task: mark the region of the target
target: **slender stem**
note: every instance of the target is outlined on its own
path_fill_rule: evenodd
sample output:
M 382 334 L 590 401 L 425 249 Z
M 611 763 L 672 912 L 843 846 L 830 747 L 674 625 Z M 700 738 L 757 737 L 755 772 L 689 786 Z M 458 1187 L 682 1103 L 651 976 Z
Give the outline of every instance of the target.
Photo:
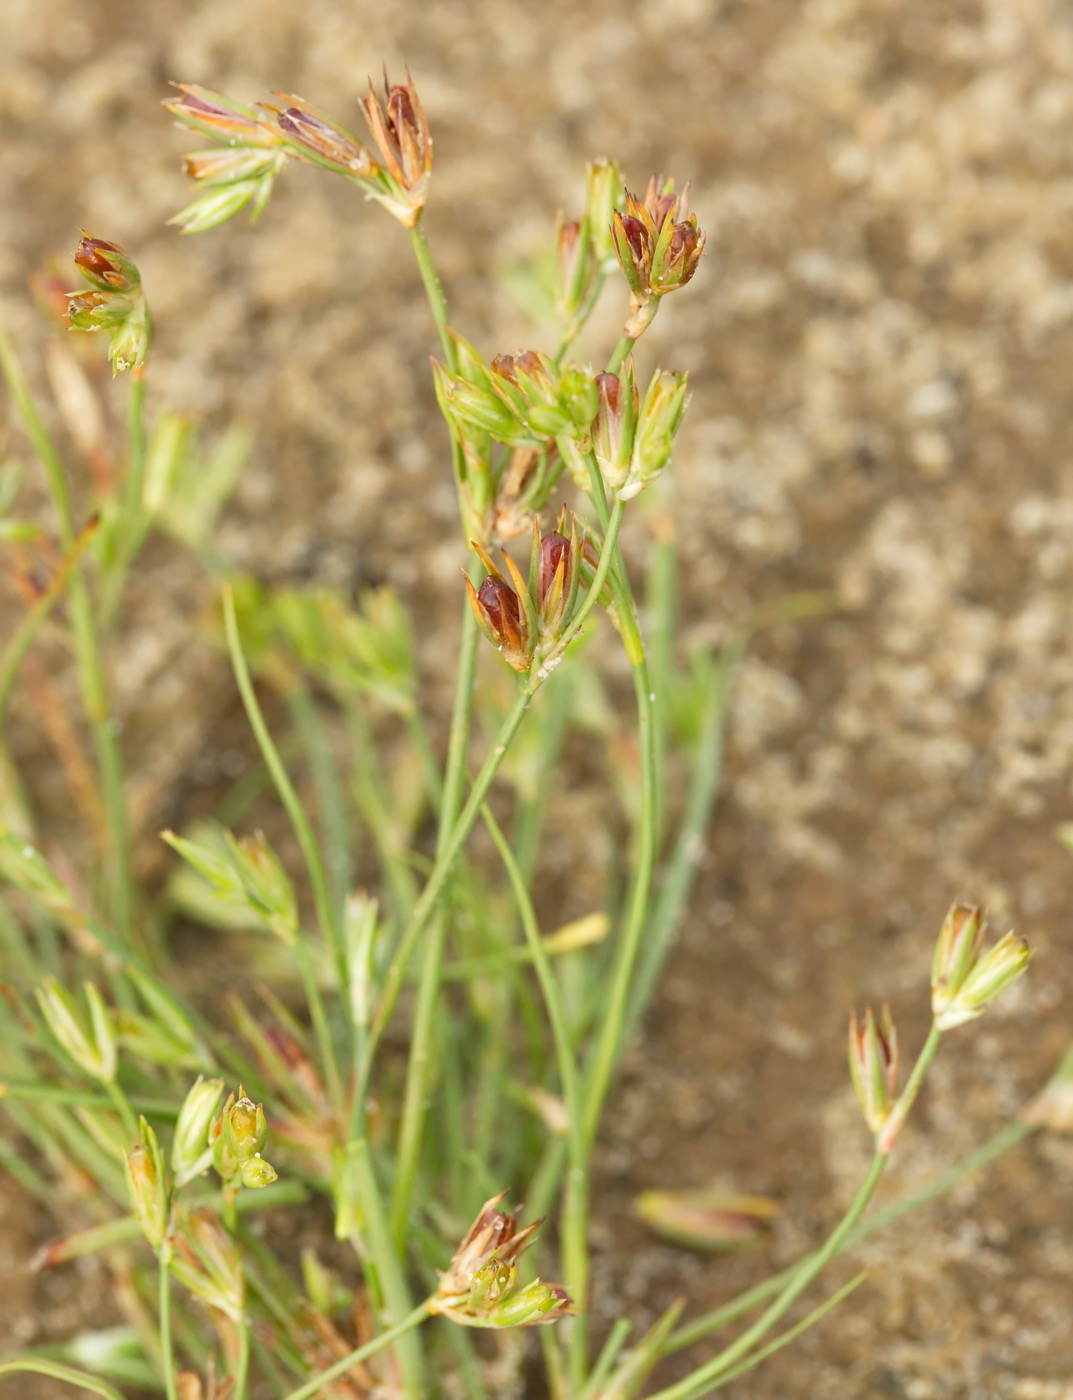
M 568 1167 L 561 1239 L 565 1276 L 575 1304 L 584 1308 L 588 1288 L 587 1209 L 589 1150 L 584 1131 L 582 1085 L 572 1046 L 570 1030 L 558 980 L 545 947 L 525 881 L 509 843 L 486 805 L 482 815 L 506 869 L 543 996 L 554 1043 L 560 1082 L 567 1118 Z
M 443 288 L 436 270 L 423 226 L 420 220 L 410 232 L 411 242 L 431 311 L 443 348 L 448 369 L 453 373 L 457 370 L 457 358 L 449 327 L 449 315 Z
M 423 1302 L 406 1317 L 389 1329 L 361 1347 L 356 1349 L 305 1384 L 287 1394 L 283 1400 L 309 1400 L 323 1391 L 333 1381 L 386 1346 L 395 1341 L 416 1327 L 428 1317 L 427 1303 Z
M 810 1312 L 800 1321 L 779 1335 L 771 1342 L 748 1357 L 712 1384 L 706 1394 L 721 1388 L 789 1344 L 820 1321 L 859 1287 L 868 1277 L 863 1271 Z
M 623 334 L 617 343 L 607 364 L 607 373 L 617 373 L 625 360 L 631 352 L 636 341 L 637 337 Z
M 626 1022 L 627 1040 L 644 1013 L 662 971 L 672 941 L 690 897 L 704 851 L 704 842 L 719 789 L 722 773 L 724 738 L 730 690 L 743 647 L 731 642 L 715 664 L 700 727 L 700 738 L 691 757 L 691 776 L 684 814 L 671 852 L 662 870 L 659 890 L 648 926 L 630 999 Z M 666 686 L 666 676 L 656 684 Z
M 408 1231 L 410 1209 L 419 1166 L 430 1084 L 447 928 L 446 912 L 442 909 L 433 923 L 424 948 L 411 1037 L 390 1219 L 396 1249 L 403 1252 Z M 464 602 L 460 655 L 437 837 L 437 856 L 443 855 L 461 806 L 472 711 L 479 630 L 467 597 Z
M 100 1378 L 59 1363 L 39 1358 L 16 1358 L 0 1362 L 0 1377 L 25 1372 L 39 1374 L 79 1388 L 101 1397 L 105 1400 L 125 1400 L 119 1392 Z
M 79 535 L 46 589 L 27 610 L 11 635 L 0 661 L 0 725 L 4 720 L 15 680 L 22 662 L 38 633 L 62 597 L 68 585 L 71 569 L 93 537 L 95 526 L 86 526 Z
M 342 941 L 334 916 L 327 878 L 313 830 L 269 731 L 255 693 L 242 646 L 231 587 L 225 586 L 222 591 L 224 620 L 233 669 L 247 715 L 263 757 L 299 842 L 310 878 L 320 929 L 333 958 L 333 964 L 341 983 L 344 975 Z M 334 1102 L 340 1104 L 342 1093 L 339 1072 L 324 1005 L 309 960 L 308 951 L 300 934 L 295 946 L 303 976 L 311 1016 L 319 1044 L 329 1090 Z
M 238 1341 L 238 1354 L 233 1375 L 234 1383 L 231 1400 L 246 1400 L 250 1357 L 250 1329 L 249 1320 L 244 1316 L 237 1325 Z
M 649 1400 L 691 1400 L 706 1393 L 712 1382 L 720 1378 L 742 1359 L 785 1313 L 827 1264 L 838 1254 L 873 1195 L 889 1159 L 887 1155 L 877 1152 L 851 1205 L 825 1243 L 795 1271 L 787 1284 L 758 1320 L 733 1343 L 705 1365 L 697 1369 L 680 1382 L 656 1392 Z
M 529 685 L 519 689 L 515 702 L 497 734 L 495 742 L 476 779 L 463 809 L 453 826 L 435 863 L 389 965 L 372 1029 L 372 1043 L 377 1045 L 394 1010 L 416 942 L 433 912 L 442 893 L 454 862 L 480 811 L 481 806 L 535 692 Z
M 72 572 L 69 588 L 71 629 L 74 637 L 83 701 L 92 731 L 102 798 L 106 813 L 110 847 L 109 874 L 110 912 L 120 943 L 127 942 L 131 904 L 131 884 L 128 828 L 121 758 L 105 684 L 100 642 L 87 586 L 79 568 Z M 33 397 L 4 326 L 0 320 L 0 368 L 20 418 L 41 463 L 58 518 L 60 544 L 67 555 L 77 543 L 73 513 L 62 459 L 36 408 Z
M 873 1196 L 890 1157 L 889 1147 L 883 1148 L 883 1134 L 879 1134 L 871 1164 L 853 1202 L 825 1243 L 794 1270 L 781 1290 L 761 1316 L 733 1343 L 681 1382 L 656 1393 L 650 1400 L 690 1400 L 707 1393 L 706 1387 L 715 1379 L 720 1378 L 745 1357 L 785 1313 L 833 1258 L 845 1248 L 861 1216 Z M 933 1025 L 900 1097 L 894 1113 L 904 1104 L 903 1121 L 919 1090 L 921 1083 L 941 1040 L 941 1034 Z
M 44 471 L 48 488 L 57 512 L 61 545 L 66 550 L 74 543 L 73 517 L 63 461 L 37 410 L 34 400 L 2 320 L 0 320 L 0 369 L 5 379 L 15 407 Z
M 114 1081 L 104 1081 L 104 1086 L 111 1101 L 119 1116 L 128 1139 L 132 1143 L 138 1138 L 139 1134 L 138 1124 L 130 1104 L 123 1092 Z
M 159 1332 L 161 1345 L 165 1392 L 167 1400 L 177 1400 L 177 1389 L 171 1319 L 171 1307 L 170 1274 L 168 1264 L 169 1245 L 163 1244 L 158 1251 Z M 239 1394 L 235 1400 L 243 1400 Z

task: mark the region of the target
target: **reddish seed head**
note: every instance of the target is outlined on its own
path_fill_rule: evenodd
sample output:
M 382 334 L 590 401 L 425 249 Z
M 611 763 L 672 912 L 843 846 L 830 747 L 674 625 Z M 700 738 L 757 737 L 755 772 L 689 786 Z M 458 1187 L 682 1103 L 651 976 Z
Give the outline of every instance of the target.
M 481 585 L 477 595 L 480 603 L 484 609 L 493 628 L 504 638 L 512 633 L 517 634 L 520 628 L 521 618 L 521 608 L 517 596 L 511 588 L 500 579 L 488 577 Z
M 557 572 L 561 567 L 564 573 L 569 564 L 570 544 L 569 539 L 558 533 L 552 533 L 543 538 L 540 545 L 537 607 L 541 607 L 551 588 Z

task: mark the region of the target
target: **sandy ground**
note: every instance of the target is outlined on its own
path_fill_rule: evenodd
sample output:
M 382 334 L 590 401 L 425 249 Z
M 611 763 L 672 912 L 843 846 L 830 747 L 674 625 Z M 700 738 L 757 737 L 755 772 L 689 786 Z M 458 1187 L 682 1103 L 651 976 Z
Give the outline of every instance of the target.
M 951 1038 L 891 1171 L 891 1194 L 916 1186 L 1001 1126 L 1066 1047 L 1073 962 L 1068 939 L 1073 866 L 1053 832 L 1073 811 L 1068 760 L 1073 739 L 1073 490 L 1067 381 L 1073 338 L 1073 8 L 1056 0 L 795 0 L 545 3 L 226 0 L 3 0 L 0 20 L 0 289 L 32 364 L 41 340 L 22 288 L 44 254 L 72 249 L 80 224 L 137 252 L 158 323 L 153 400 L 222 422 L 238 411 L 259 424 L 256 457 L 227 519 L 222 544 L 239 563 L 268 577 L 389 578 L 444 620 L 429 677 L 450 661 L 458 563 L 453 496 L 424 366 L 433 338 L 403 240 L 380 213 L 311 171 L 289 171 L 262 222 L 183 241 L 162 225 L 187 196 L 176 158 L 188 146 L 159 107 L 168 78 L 207 83 L 249 100 L 276 86 L 350 119 L 367 74 L 411 64 L 435 129 L 437 169 L 428 226 L 460 328 L 490 351 L 533 340 L 499 273 L 537 245 L 558 206 L 577 206 L 587 158 L 614 155 L 637 186 L 656 168 L 689 179 L 713 249 L 693 287 L 666 307 L 645 358 L 692 371 L 695 396 L 676 465 L 689 632 L 716 642 L 744 608 L 806 587 L 838 590 L 838 616 L 766 634 L 747 660 L 734 706 L 727 785 L 691 918 L 606 1134 L 597 1236 L 600 1310 L 628 1304 L 642 1320 L 681 1291 L 705 1308 L 815 1240 L 851 1196 L 868 1151 L 844 1070 L 844 1014 L 867 998 L 889 998 L 908 1046 L 924 1034 L 930 942 L 952 897 L 980 897 L 1039 946 L 1032 979 L 984 1023 Z M 933 1400 L 1066 1400 L 1073 1395 L 1071 1145 L 1035 1141 L 904 1230 L 859 1251 L 870 1281 L 840 1313 L 729 1392 L 742 1400 L 783 1396 Z M 147 826 L 163 791 L 181 816 L 184 793 L 237 761 L 209 743 L 231 685 L 213 658 L 177 652 L 198 575 L 166 551 L 150 559 L 118 664 Z M 768 1259 L 725 1263 L 655 1245 L 628 1213 L 638 1188 L 714 1183 L 779 1196 L 788 1211 Z M 2 1348 L 73 1326 L 90 1276 L 31 1283 L 21 1264 L 46 1226 L 4 1201 Z

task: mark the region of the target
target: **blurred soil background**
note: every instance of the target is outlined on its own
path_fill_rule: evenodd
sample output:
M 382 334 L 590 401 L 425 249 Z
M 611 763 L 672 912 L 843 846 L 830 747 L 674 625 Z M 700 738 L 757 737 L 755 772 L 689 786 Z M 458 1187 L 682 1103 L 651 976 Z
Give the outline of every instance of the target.
M 708 1309 L 817 1240 L 853 1195 L 869 1149 L 844 1066 L 845 1013 L 868 999 L 890 1001 L 908 1051 L 925 1034 L 930 947 L 953 897 L 987 899 L 1001 929 L 1014 922 L 1040 950 L 1030 978 L 979 1025 L 950 1036 L 896 1157 L 882 1199 L 916 1187 L 997 1130 L 1045 1078 L 1070 1036 L 1072 864 L 1053 833 L 1073 812 L 1073 472 L 1069 368 L 1073 355 L 1073 6 L 1054 0 L 653 0 L 649 3 L 371 0 L 4 0 L 0 8 L 0 283 L 6 311 L 37 380 L 45 335 L 25 285 L 45 257 L 73 251 L 79 226 L 124 244 L 140 262 L 158 330 L 149 383 L 152 404 L 257 425 L 255 458 L 227 515 L 220 546 L 240 566 L 269 581 L 392 582 L 422 611 L 428 696 L 442 709 L 453 661 L 461 552 L 449 466 L 425 363 L 435 339 L 403 233 L 348 187 L 313 170 L 288 169 L 262 221 L 184 240 L 163 224 L 188 198 L 177 158 L 193 146 L 159 107 L 169 79 L 205 83 L 250 101 L 274 87 L 298 93 L 354 126 L 367 75 L 411 65 L 436 137 L 436 169 L 427 226 L 459 328 L 488 353 L 541 342 L 504 289 L 503 272 L 548 240 L 556 207 L 579 210 L 587 159 L 614 156 L 635 189 L 656 169 L 690 180 L 711 247 L 693 286 L 668 301 L 638 359 L 692 372 L 693 399 L 675 463 L 687 636 L 716 643 L 749 607 L 808 587 L 838 590 L 837 615 L 765 633 L 748 656 L 734 700 L 726 783 L 686 931 L 607 1121 L 598 1195 L 596 1309 L 605 1317 L 626 1306 L 643 1324 L 679 1293 Z M 924 1400 L 1066 1400 L 1073 1395 L 1073 1143 L 1039 1137 L 902 1229 L 871 1241 L 831 1276 L 868 1267 L 869 1282 L 817 1330 L 727 1391 L 742 1400 L 784 1396 Z M 159 544 L 141 566 L 115 662 L 146 863 L 164 822 L 179 822 L 250 754 L 224 662 L 187 638 L 208 587 L 196 566 Z M 638 1189 L 716 1184 L 779 1197 L 787 1213 L 768 1253 L 726 1261 L 659 1245 L 630 1214 Z M 93 1267 L 31 1277 L 25 1266 L 49 1224 L 7 1189 L 0 1196 L 0 1350 L 75 1331 L 100 1303 Z M 549 868 L 560 876 L 608 852 L 583 788 L 565 796 L 550 833 Z M 24 706 L 16 729 L 42 810 L 64 797 Z M 598 354 L 615 339 L 619 307 L 608 304 L 588 342 Z M 586 911 L 584 887 L 558 910 L 564 919 Z

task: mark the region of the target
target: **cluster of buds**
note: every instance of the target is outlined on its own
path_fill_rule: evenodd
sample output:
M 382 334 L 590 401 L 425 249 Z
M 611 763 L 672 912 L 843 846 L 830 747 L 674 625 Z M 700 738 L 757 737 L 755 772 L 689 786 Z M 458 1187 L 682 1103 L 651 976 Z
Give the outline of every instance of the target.
M 261 1156 L 267 1140 L 267 1125 L 263 1106 L 252 1102 L 240 1087 L 238 1100 L 230 1094 L 220 1115 L 211 1122 L 208 1140 L 212 1148 L 214 1166 L 228 1191 L 236 1192 L 239 1182 L 250 1188 L 261 1188 L 277 1180 L 277 1171 Z
M 645 330 L 655 314 L 659 298 L 687 284 L 693 277 L 706 243 L 706 234 L 699 228 L 696 216 L 688 214 L 688 185 L 681 196 L 675 196 L 673 182 L 659 177 L 651 177 L 643 201 L 627 192 L 625 212 L 614 211 L 612 227 L 615 250 L 631 292 L 631 313 L 623 332 L 634 339 Z
M 430 1312 L 445 1316 L 462 1326 L 492 1328 L 552 1324 L 571 1311 L 570 1298 L 562 1286 L 535 1281 L 516 1290 L 517 1259 L 533 1242 L 540 1220 L 518 1231 L 517 1216 L 494 1209 L 505 1196 L 505 1192 L 487 1201 L 462 1241 L 428 1306 Z
M 164 105 L 183 123 L 222 146 L 185 157 L 184 170 L 203 187 L 201 194 L 171 221 L 187 232 L 199 232 L 221 225 L 249 204 L 254 219 L 264 210 L 277 176 L 289 158 L 305 161 L 352 179 L 370 197 L 380 201 L 406 228 L 414 228 L 428 197 L 432 163 L 432 142 L 424 111 L 409 73 L 404 84 L 386 85 L 383 105 L 371 87 L 361 105 L 379 156 L 376 160 L 353 133 L 294 94 L 273 93 L 274 101 L 250 107 L 206 88 L 177 84 L 181 97 Z
M 70 329 L 82 331 L 108 330 L 111 334 L 108 356 L 115 372 L 140 369 L 146 358 L 151 336 L 150 319 L 138 269 L 119 245 L 91 236 L 83 230 L 81 240 L 74 256 L 75 264 L 92 290 L 68 294 L 67 300 L 67 322 Z
M 937 1030 L 946 1031 L 980 1016 L 995 999 L 1023 975 L 1032 956 L 1028 943 L 1014 933 L 1007 933 L 984 954 L 982 950 L 986 932 L 985 912 L 975 906 L 955 904 L 946 915 L 935 950 L 932 972 L 932 1010 Z
M 897 1103 L 899 1060 L 897 1037 L 889 1009 L 885 1006 L 878 1020 L 869 1006 L 862 1021 L 858 1021 L 856 1014 L 851 1014 L 849 1029 L 849 1064 L 851 1077 L 867 1126 L 877 1138 L 887 1125 Z
M 607 373 L 596 376 L 598 404 L 592 428 L 592 446 L 606 485 L 625 501 L 633 498 L 663 470 L 671 456 L 673 441 L 683 418 L 687 397 L 687 375 L 659 369 L 654 373 L 642 402 L 635 382 L 633 360 L 630 355 L 619 374 Z
M 567 340 L 572 340 L 586 319 L 599 292 L 603 274 L 616 260 L 611 222 L 624 196 L 620 171 L 614 163 L 601 161 L 590 164 L 587 174 L 587 191 L 585 212 L 581 220 L 567 220 L 559 210 L 556 228 L 556 250 L 553 285 L 555 309 Z
M 466 584 L 473 611 L 482 630 L 512 668 L 521 673 L 528 672 L 537 658 L 546 663 L 573 616 L 580 579 L 582 553 L 576 516 L 570 516 L 569 527 L 565 510 L 556 531 L 542 537 L 534 519 L 530 575 L 528 584 L 509 555 L 504 554 L 509 581 L 480 543 L 472 542 L 489 574 L 477 589 L 467 575 Z
M 155 1132 L 143 1116 L 140 1120 L 141 1140 L 125 1154 L 125 1172 L 133 1213 L 145 1237 L 154 1248 L 159 1250 L 167 1240 L 170 1220 L 170 1195 L 162 1155 Z
M 86 1014 L 76 1005 L 73 995 L 53 976 L 35 991 L 36 999 L 48 1027 L 65 1052 L 84 1073 L 102 1083 L 114 1082 L 117 1069 L 117 1043 L 113 1019 L 96 985 L 88 980 L 84 984 Z
M 164 104 L 184 125 L 218 143 L 218 147 L 186 155 L 183 170 L 197 183 L 200 193 L 170 221 L 186 233 L 204 232 L 229 220 L 249 204 L 253 220 L 262 213 L 289 154 L 282 134 L 266 121 L 259 110 L 197 85 L 176 84 L 180 97 Z
M 455 374 L 437 360 L 432 361 L 438 403 L 455 437 L 464 447 L 473 447 L 483 435 L 514 448 L 539 447 L 560 434 L 575 435 L 586 433 L 597 410 L 596 388 L 590 376 L 578 366 L 559 367 L 548 356 L 536 351 L 496 356 L 488 367 L 473 348 L 455 337 L 459 370 Z
M 233 1239 L 215 1214 L 206 1207 L 199 1207 L 178 1215 L 173 1235 L 174 1252 L 170 1262 L 170 1272 L 189 1292 L 236 1323 L 242 1323 L 245 1303 L 245 1283 L 241 1259 Z
M 161 837 L 209 882 L 215 895 L 223 904 L 247 911 L 253 921 L 271 931 L 287 946 L 293 946 L 298 936 L 299 921 L 294 888 L 281 863 L 261 832 L 247 838 L 236 838 L 231 832 L 223 832 L 223 849 L 165 832 Z

